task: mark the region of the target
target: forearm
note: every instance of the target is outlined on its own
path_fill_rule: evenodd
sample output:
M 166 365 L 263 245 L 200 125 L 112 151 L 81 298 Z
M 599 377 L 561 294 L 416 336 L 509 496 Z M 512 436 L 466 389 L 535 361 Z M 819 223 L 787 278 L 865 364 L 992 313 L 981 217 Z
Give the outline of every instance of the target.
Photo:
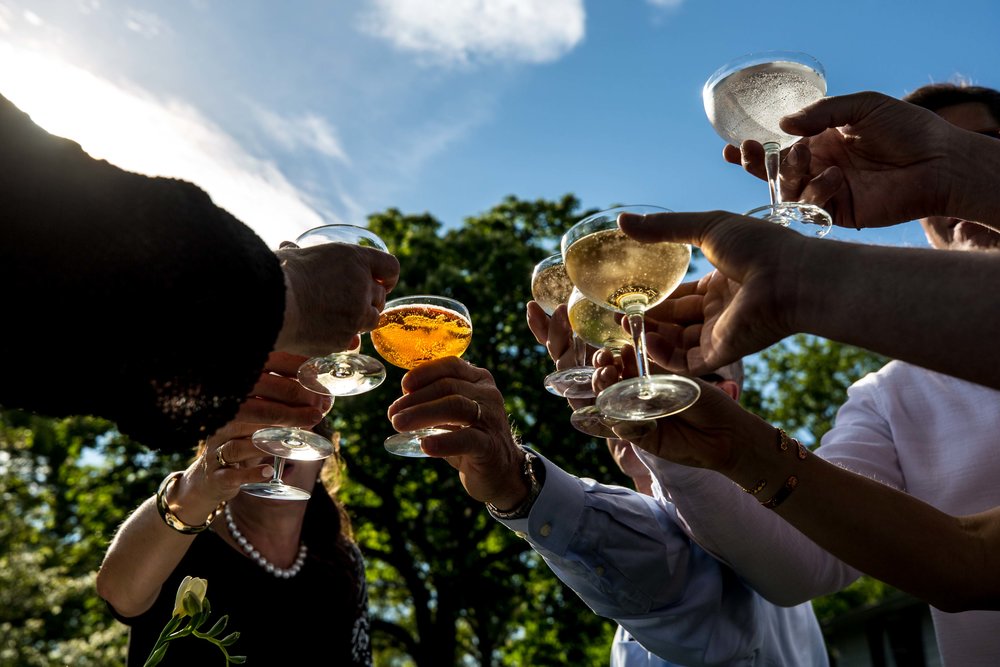
M 0 388 L 0 403 L 54 415 L 95 414 L 118 422 L 119 429 L 148 446 L 182 452 L 232 418 L 252 386 L 280 330 L 285 307 L 282 272 L 275 254 L 248 227 L 214 204 L 206 193 L 188 182 L 131 173 L 90 157 L 74 142 L 48 134 L 0 96 L 0 278 L 7 307 L 28 325 L 0 329 L 0 350 L 8 360 L 8 373 L 25 379 L 15 387 Z M 91 378 L 89 392 L 52 392 L 45 379 L 62 373 L 66 357 L 74 358 L 74 374 Z M 38 341 L 38 331 L 62 329 L 72 321 L 74 334 L 62 342 L 60 355 L 51 355 Z M 253 312 L 254 325 L 235 337 L 227 327 L 211 326 L 210 322 L 240 321 Z M 107 322 L 128 312 L 128 321 L 110 327 Z M 127 322 L 143 322 L 141 337 Z
M 734 569 L 748 585 L 771 602 L 785 606 L 798 604 L 841 589 L 856 579 L 860 573 L 821 548 L 780 517 L 762 508 L 756 498 L 746 493 L 729 479 L 713 471 L 676 464 L 640 451 L 660 486 L 676 505 L 682 526 L 698 544 Z
M 979 608 L 1000 609 L 1000 532 L 994 528 L 1000 517 L 996 512 L 961 518 L 952 517 L 904 493 L 811 455 L 801 459 L 792 451 L 781 451 L 764 441 L 758 441 L 747 451 L 734 469 L 727 474 L 740 485 L 749 485 L 766 478 L 772 488 L 784 486 L 794 476 L 795 488 L 772 510 L 819 545 L 858 569 L 914 595 L 945 611 Z
M 958 148 L 950 153 L 952 157 L 947 166 L 947 183 L 944 189 L 948 196 L 945 210 L 932 212 L 979 222 L 1000 231 L 1000 190 L 997 186 L 997 176 L 1000 172 L 1000 143 L 997 139 L 966 131 L 961 138 L 968 144 L 963 148 Z M 974 161 L 968 158 L 974 154 Z
M 97 575 L 97 590 L 99 595 L 106 600 L 123 616 L 136 616 L 148 610 L 156 599 L 163 584 L 191 546 L 195 536 L 181 534 L 166 525 L 157 512 L 155 496 L 146 500 L 123 524 L 114 538 Z
M 736 576 L 703 550 L 693 546 L 674 519 L 670 508 L 633 491 L 575 478 L 546 461 L 546 483 L 528 519 L 503 523 L 522 533 L 558 577 L 571 588 L 595 613 L 619 621 L 649 650 L 664 658 L 688 664 L 713 664 L 708 656 L 714 655 L 716 660 L 737 660 L 753 654 L 758 645 L 758 600 Z
M 1000 296 L 983 286 L 1000 284 L 1000 254 L 855 245 L 824 240 L 808 244 L 808 257 L 803 258 L 796 288 L 798 308 L 793 317 L 792 329 L 860 347 L 950 375 L 995 388 L 1000 388 L 1000 352 L 995 343 L 1000 337 Z

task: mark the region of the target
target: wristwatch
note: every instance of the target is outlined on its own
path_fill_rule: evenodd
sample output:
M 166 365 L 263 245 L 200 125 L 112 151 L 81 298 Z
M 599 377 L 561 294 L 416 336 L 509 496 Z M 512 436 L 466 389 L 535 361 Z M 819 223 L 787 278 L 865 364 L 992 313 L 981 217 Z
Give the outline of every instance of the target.
M 539 457 L 529 449 L 521 447 L 525 455 L 522 471 L 522 476 L 529 488 L 528 495 L 521 504 L 511 510 L 503 511 L 499 509 L 491 503 L 487 503 L 487 509 L 495 518 L 509 520 L 526 518 L 529 514 L 534 503 L 541 491 L 545 477 L 545 469 Z

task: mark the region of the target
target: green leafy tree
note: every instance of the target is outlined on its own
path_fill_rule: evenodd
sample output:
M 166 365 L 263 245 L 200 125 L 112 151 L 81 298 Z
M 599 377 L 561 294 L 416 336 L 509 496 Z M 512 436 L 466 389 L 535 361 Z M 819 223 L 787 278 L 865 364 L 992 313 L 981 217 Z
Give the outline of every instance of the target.
M 606 661 L 614 624 L 598 617 L 556 579 L 525 542 L 488 516 L 483 506 L 467 497 L 454 470 L 444 461 L 396 457 L 385 452 L 381 441 L 393 431 L 386 418 L 386 406 L 399 395 L 400 369 L 390 368 L 388 379 L 377 391 L 340 400 L 334 405 L 350 482 L 344 487 L 358 537 L 368 560 L 379 664 L 451 665 L 596 664 Z M 524 304 L 531 298 L 529 279 L 534 263 L 558 250 L 559 236 L 585 214 L 569 195 L 558 201 L 523 201 L 510 197 L 494 208 L 449 230 L 430 215 L 405 215 L 393 209 L 369 217 L 369 226 L 384 239 L 401 264 L 401 281 L 391 297 L 425 293 L 453 297 L 465 304 L 473 315 L 473 340 L 464 358 L 491 371 L 508 401 L 507 410 L 527 443 L 579 474 L 624 481 L 607 467 L 606 447 L 573 430 L 568 423 L 569 406 L 543 389 L 541 381 L 552 365 L 526 326 Z
M 94 593 L 94 575 L 113 531 L 140 499 L 152 493 L 149 488 L 171 462 L 154 457 L 144 448 L 122 437 L 108 421 L 89 417 L 50 419 L 14 411 L 0 411 L 0 498 L 3 502 L 5 519 L 0 524 L 0 665 L 111 665 L 124 663 L 125 632 Z

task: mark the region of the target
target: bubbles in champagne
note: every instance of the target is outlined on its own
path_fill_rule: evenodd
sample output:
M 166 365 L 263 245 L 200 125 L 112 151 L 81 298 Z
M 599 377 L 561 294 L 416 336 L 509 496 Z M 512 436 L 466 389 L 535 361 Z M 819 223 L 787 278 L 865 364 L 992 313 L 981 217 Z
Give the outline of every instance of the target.
M 569 320 L 574 332 L 583 340 L 590 345 L 598 348 L 605 347 L 615 350 L 619 350 L 627 343 L 631 343 L 631 340 L 615 317 L 615 312 L 588 299 L 577 290 L 569 300 L 568 312 Z
M 659 303 L 679 285 L 687 271 L 690 260 L 690 247 L 684 244 L 668 243 L 641 243 L 628 237 L 618 229 L 610 229 L 585 235 L 573 242 L 566 250 L 566 269 L 574 285 L 590 300 L 622 313 L 629 302 L 639 301 L 646 307 Z
M 540 305 L 546 314 L 551 315 L 560 304 L 567 303 L 573 287 L 564 265 L 560 262 L 548 266 L 534 273 L 531 287 L 533 299 Z
M 424 362 L 448 356 L 460 356 L 468 347 L 471 341 L 472 326 L 469 320 L 457 312 L 445 308 L 427 305 L 411 304 L 386 309 L 381 313 L 378 325 L 371 333 L 372 342 L 379 353 L 392 364 L 409 370 Z
M 756 65 L 735 71 L 716 82 L 707 86 L 703 92 L 703 99 L 707 116 L 720 136 L 729 143 L 738 146 L 743 140 L 754 140 L 761 143 L 776 142 L 783 149 L 795 143 L 799 137 L 781 132 L 778 121 L 784 116 L 795 112 L 824 96 L 826 92 L 826 79 L 816 70 L 799 63 L 780 61 Z

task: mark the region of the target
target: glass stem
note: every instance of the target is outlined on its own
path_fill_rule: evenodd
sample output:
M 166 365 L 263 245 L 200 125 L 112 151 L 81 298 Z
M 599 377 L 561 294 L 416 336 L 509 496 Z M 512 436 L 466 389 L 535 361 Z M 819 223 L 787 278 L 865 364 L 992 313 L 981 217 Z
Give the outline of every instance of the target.
M 636 303 L 626 307 L 626 312 L 635 350 L 639 378 L 647 377 L 648 373 L 645 345 L 645 333 L 643 311 L 644 313 L 644 305 Z
M 574 332 L 572 336 L 572 342 L 574 354 L 574 363 L 576 367 L 591 366 L 590 361 L 587 357 L 587 343 Z
M 781 203 L 781 198 L 779 182 L 780 148 L 778 143 L 772 142 L 768 142 L 763 145 L 765 153 L 765 165 L 767 180 L 769 188 L 770 200 L 772 206 L 777 205 Z
M 271 482 L 274 483 L 283 483 L 281 479 L 282 474 L 285 463 L 285 458 L 277 456 L 274 456 L 274 461 L 273 466 L 274 470 Z

